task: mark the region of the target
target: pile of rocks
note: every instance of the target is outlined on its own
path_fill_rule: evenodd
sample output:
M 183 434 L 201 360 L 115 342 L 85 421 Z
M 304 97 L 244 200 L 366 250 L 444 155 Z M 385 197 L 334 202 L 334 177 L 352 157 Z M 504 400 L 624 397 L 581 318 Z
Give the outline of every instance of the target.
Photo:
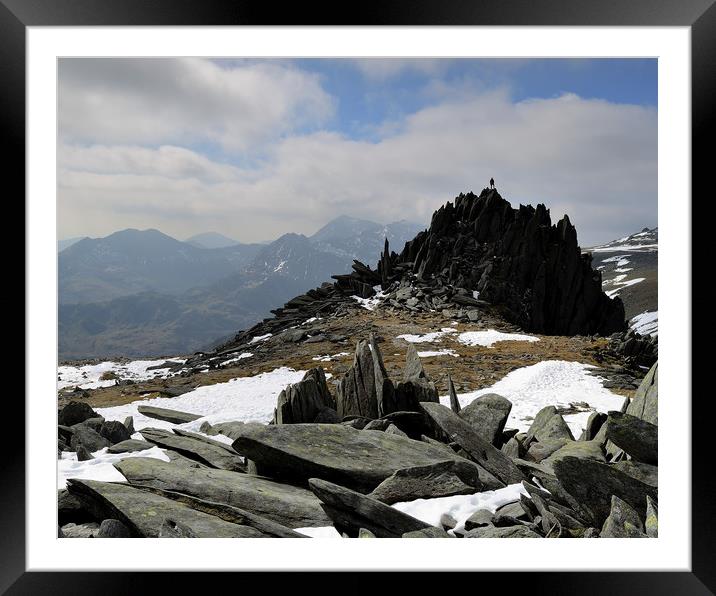
M 279 396 L 272 424 L 232 422 L 201 426 L 202 435 L 181 430 L 142 429 L 143 443 L 164 448 L 171 462 L 133 456 L 115 464 L 128 483 L 70 480 L 59 500 L 61 532 L 64 536 L 205 537 L 303 537 L 299 529 L 332 525 L 345 537 L 644 537 L 657 535 L 658 458 L 657 441 L 658 370 L 655 364 L 624 411 L 592 415 L 582 436 L 575 440 L 557 408 L 541 409 L 525 434 L 505 427 L 513 404 L 497 394 L 484 395 L 462 409 L 450 380 L 450 407 L 442 405 L 414 350 L 409 350 L 403 380 L 395 382 L 388 377 L 374 337 L 357 345 L 353 366 L 339 382 L 335 397 L 320 367 L 308 372 L 302 381 L 286 388 Z M 478 510 L 461 525 L 445 515 L 436 527 L 391 507 L 394 503 L 496 490 L 520 483 L 524 489 L 520 499 L 494 511 Z M 77 441 L 83 440 L 92 413 L 73 405 L 60 411 L 61 431 L 70 428 Z M 162 409 L 144 409 L 142 413 L 169 421 L 187 421 L 186 414 Z M 209 438 L 219 434 L 230 437 L 232 445 Z
M 558 335 L 606 335 L 626 329 L 623 303 L 619 298 L 610 299 L 601 291 L 601 273 L 592 269 L 590 253 L 581 254 L 575 230 L 566 216 L 553 226 L 545 205 L 513 207 L 493 189 L 484 189 L 478 197 L 474 193 L 460 194 L 453 203 L 449 202 L 434 213 L 430 227 L 408 242 L 400 253 L 391 252 L 387 240 L 376 269 L 355 260 L 350 274 L 335 275 L 333 284 L 327 283 L 291 300 L 283 307 L 272 311 L 274 316 L 241 333 L 217 351 L 224 352 L 246 344 L 253 338 L 295 326 L 312 317 L 340 314 L 355 303 L 350 297 L 373 298 L 379 290 L 381 304 L 413 311 L 446 311 L 446 315 L 473 321 L 480 320 L 480 310 L 491 304 L 511 323 L 531 332 Z

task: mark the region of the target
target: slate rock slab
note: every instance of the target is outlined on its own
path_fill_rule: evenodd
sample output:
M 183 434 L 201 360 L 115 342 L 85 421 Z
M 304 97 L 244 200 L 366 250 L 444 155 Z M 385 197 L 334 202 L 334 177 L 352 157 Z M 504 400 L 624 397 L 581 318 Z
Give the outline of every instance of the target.
M 399 502 L 414 500 L 420 498 L 431 498 L 458 495 L 473 494 L 482 490 L 482 483 L 479 479 L 479 475 L 475 467 L 458 461 L 448 461 L 426 466 L 421 466 L 399 470 L 385 480 L 369 495 L 389 505 Z
M 114 454 L 123 453 L 136 452 L 146 450 L 152 448 L 154 444 L 146 441 L 135 439 L 127 439 L 108 447 L 107 451 Z
M 99 417 L 99 416 L 86 402 L 71 401 L 58 412 L 58 424 L 65 426 L 71 426 L 83 422 L 88 419 Z
M 477 434 L 470 425 L 456 414 L 449 408 L 439 403 L 422 402 L 421 407 L 437 426 L 450 440 L 456 442 L 476 462 L 505 485 L 521 482 L 524 476 L 510 458 Z
M 479 436 L 488 442 L 501 448 L 501 436 L 512 408 L 512 403 L 505 398 L 492 392 L 479 397 L 460 410 L 459 415 L 463 420 L 469 423 Z
M 643 525 L 638 513 L 624 501 L 618 497 L 614 495 L 611 500 L 611 508 L 610 513 L 603 525 L 600 536 L 604 538 L 646 538 Z
M 389 506 L 371 497 L 321 479 L 311 478 L 309 482 L 309 486 L 316 496 L 325 504 L 324 509 L 332 519 L 338 531 L 345 531 L 350 536 L 357 536 L 361 528 L 369 530 L 377 537 L 381 538 L 402 537 L 405 533 L 429 528 L 430 525 Z
M 136 410 L 141 414 L 147 417 L 165 421 L 176 424 L 182 424 L 194 421 L 202 417 L 201 415 L 174 410 L 170 409 L 144 405 L 139 405 Z
M 161 429 L 146 428 L 139 431 L 145 440 L 165 448 L 175 450 L 185 456 L 215 468 L 243 472 L 245 468 L 245 461 L 227 445 L 187 431 L 176 429 L 175 433 Z
M 566 457 L 553 465 L 556 477 L 567 492 L 571 494 L 580 505 L 589 512 L 595 527 L 601 527 L 606 519 L 610 515 L 612 496 L 616 495 L 636 510 L 641 517 L 646 513 L 646 496 L 657 499 L 657 489 L 646 484 L 610 465 L 587 459 L 580 459 L 573 457 Z
M 81 500 L 94 514 L 97 519 L 116 519 L 126 525 L 134 537 L 159 537 L 162 526 L 165 522 L 184 525 L 189 528 L 196 537 L 228 538 L 255 538 L 266 536 L 252 527 L 227 522 L 219 518 L 193 509 L 183 504 L 122 483 L 113 483 L 88 480 L 70 479 L 68 483 L 68 491 Z
M 331 523 L 320 507 L 318 499 L 309 491 L 303 488 L 275 482 L 265 478 L 216 469 L 182 467 L 153 458 L 128 458 L 116 463 L 115 467 L 132 485 L 180 493 L 203 500 L 235 507 L 269 519 L 290 528 L 324 526 Z
M 629 455 L 634 460 L 648 464 L 658 464 L 658 427 L 655 425 L 631 415 L 618 412 L 609 412 L 608 419 L 606 423 L 606 438 Z
M 305 482 L 310 478 L 322 478 L 365 493 L 369 492 L 398 470 L 418 466 L 430 465 L 448 460 L 475 465 L 455 454 L 451 457 L 447 451 L 423 442 L 388 433 L 359 431 L 343 425 L 323 424 L 297 424 L 293 425 L 245 425 L 232 445 L 236 451 L 261 465 L 264 473 L 276 478 Z

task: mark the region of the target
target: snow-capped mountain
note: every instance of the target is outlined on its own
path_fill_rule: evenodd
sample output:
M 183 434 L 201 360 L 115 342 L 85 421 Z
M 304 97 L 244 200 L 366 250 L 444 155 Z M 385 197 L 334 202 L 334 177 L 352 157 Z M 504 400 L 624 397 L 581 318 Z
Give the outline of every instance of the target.
M 644 228 L 640 232 L 597 246 L 583 250 L 592 254 L 594 268 L 602 273 L 602 288 L 610 297 L 619 296 L 624 303 L 626 316 L 632 328 L 644 335 L 658 335 L 658 228 Z

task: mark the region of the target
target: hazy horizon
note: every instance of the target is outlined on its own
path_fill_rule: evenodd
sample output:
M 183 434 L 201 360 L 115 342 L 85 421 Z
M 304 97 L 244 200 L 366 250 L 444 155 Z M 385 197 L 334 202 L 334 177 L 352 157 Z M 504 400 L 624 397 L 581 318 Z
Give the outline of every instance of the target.
M 266 242 L 291 232 L 309 236 L 340 214 L 381 223 L 406 220 L 428 224 L 433 211 L 462 192 L 480 192 L 494 176 L 499 191 L 512 205 L 545 203 L 555 223 L 566 213 L 576 226 L 581 246 L 593 246 L 657 224 L 657 68 L 655 59 L 305 59 L 217 60 L 193 58 L 61 58 L 58 67 L 58 238 L 103 237 L 125 228 L 156 229 L 183 240 L 200 233 L 216 232 L 243 243 Z

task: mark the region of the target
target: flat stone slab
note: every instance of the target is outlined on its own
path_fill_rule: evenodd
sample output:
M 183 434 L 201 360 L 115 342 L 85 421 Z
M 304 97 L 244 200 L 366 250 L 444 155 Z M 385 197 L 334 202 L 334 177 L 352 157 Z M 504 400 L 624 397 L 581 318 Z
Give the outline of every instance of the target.
M 207 468 L 190 468 L 152 458 L 125 458 L 114 466 L 132 485 L 175 492 L 211 502 L 229 505 L 261 516 L 290 528 L 329 526 L 330 521 L 322 509 L 319 501 L 309 490 L 276 482 L 257 476 Z
M 191 422 L 202 417 L 201 415 L 163 408 L 153 406 L 139 405 L 137 411 L 147 417 L 165 421 L 176 424 L 181 424 Z
M 611 513 L 612 496 L 616 495 L 637 511 L 640 516 L 644 518 L 646 511 L 646 497 L 650 496 L 654 500 L 658 499 L 658 489 L 643 482 L 610 465 L 587 459 L 578 459 L 571 456 L 554 463 L 554 470 L 557 479 L 567 492 L 571 494 L 578 503 L 591 514 L 594 527 L 601 527 Z
M 464 420 L 449 408 L 439 403 L 421 402 L 421 407 L 441 431 L 447 435 L 450 439 L 460 445 L 471 458 L 505 485 L 521 482 L 525 477 L 511 459 L 483 438 Z
M 332 519 L 339 532 L 346 532 L 350 536 L 357 536 L 361 528 L 367 529 L 379 538 L 401 538 L 405 533 L 430 528 L 430 525 L 389 506 L 371 497 L 321 479 L 311 478 L 308 484 L 314 493 L 324 504 L 325 511 Z
M 455 461 L 480 469 L 473 462 L 426 443 L 390 433 L 360 431 L 343 425 L 331 424 L 297 424 L 293 425 L 245 425 L 232 445 L 236 451 L 259 464 L 266 474 L 278 478 L 304 482 L 311 478 L 323 478 L 366 494 L 397 471 L 406 468 L 428 465 L 446 461 Z
M 658 464 L 658 426 L 631 415 L 618 412 L 609 412 L 606 424 L 606 438 L 629 455 L 635 461 L 654 465 Z
M 162 429 L 146 428 L 139 431 L 145 440 L 165 448 L 172 449 L 189 458 L 218 469 L 241 472 L 245 471 L 245 463 L 242 457 L 235 452 L 227 445 L 187 431 L 178 431 L 182 434 L 178 434 Z
M 428 466 L 415 467 L 399 470 L 380 484 L 369 496 L 389 505 L 399 502 L 414 500 L 420 498 L 431 498 L 471 494 L 481 491 L 483 487 L 478 474 L 474 468 L 460 465 L 456 462 L 448 461 Z M 469 476 L 464 475 L 463 469 L 469 472 Z
M 97 519 L 117 519 L 126 525 L 134 536 L 158 538 L 165 523 L 189 528 L 193 536 L 217 538 L 257 538 L 267 536 L 252 527 L 231 523 L 212 515 L 197 511 L 186 505 L 122 483 L 113 483 L 88 480 L 70 479 L 68 483 L 68 491 L 79 498 L 94 514 Z
M 116 454 L 121 453 L 136 452 L 146 450 L 152 448 L 154 444 L 146 441 L 134 439 L 129 439 L 108 447 L 108 453 L 112 453 Z

